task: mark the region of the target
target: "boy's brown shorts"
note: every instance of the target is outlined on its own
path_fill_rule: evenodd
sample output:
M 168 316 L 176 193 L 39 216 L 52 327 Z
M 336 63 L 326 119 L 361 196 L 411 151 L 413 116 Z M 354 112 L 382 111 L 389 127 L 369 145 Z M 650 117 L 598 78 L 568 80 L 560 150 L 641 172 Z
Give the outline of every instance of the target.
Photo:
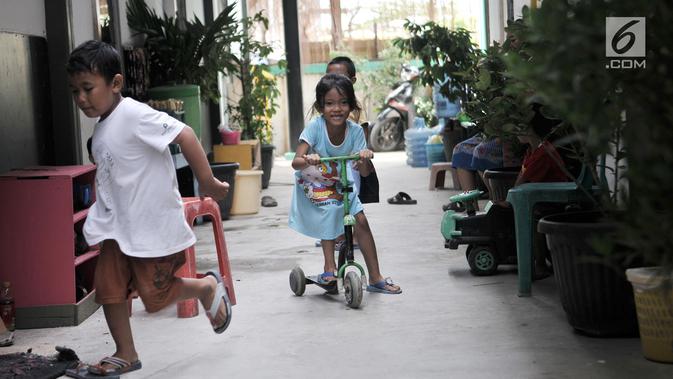
M 100 304 L 113 304 L 126 302 L 129 295 L 132 291 L 137 291 L 148 312 L 155 312 L 174 302 L 179 294 L 179 289 L 176 283 L 179 279 L 175 277 L 175 273 L 185 262 L 185 255 L 183 251 L 168 256 L 155 258 L 141 258 L 128 256 L 123 253 L 115 240 L 105 240 L 101 245 L 101 249 L 96 268 L 94 281 L 96 292 L 96 302 Z

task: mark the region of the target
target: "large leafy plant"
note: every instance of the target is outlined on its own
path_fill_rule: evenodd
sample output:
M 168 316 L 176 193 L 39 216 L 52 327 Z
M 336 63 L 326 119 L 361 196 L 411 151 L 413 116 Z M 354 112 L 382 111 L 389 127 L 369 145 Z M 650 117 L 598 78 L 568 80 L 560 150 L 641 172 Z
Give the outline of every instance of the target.
M 604 209 L 620 208 L 625 211 L 619 219 L 619 243 L 630 247 L 630 254 L 647 262 L 673 268 L 673 255 L 670 248 L 673 243 L 673 203 L 669 200 L 673 189 L 673 148 L 673 104 L 669 101 L 673 96 L 673 53 L 668 39 L 673 33 L 673 24 L 669 21 L 673 14 L 673 5 L 669 2 L 617 2 L 605 0 L 545 0 L 539 9 L 531 11 L 526 20 L 528 31 L 518 36 L 527 46 L 528 59 L 512 57 L 508 61 L 508 71 L 515 77 L 529 84 L 546 103 L 553 105 L 561 117 L 571 122 L 576 130 L 588 162 L 600 162 L 599 156 L 612 155 L 615 164 L 604 168 L 612 177 L 612 202 L 604 202 Z M 626 17 L 631 16 L 646 17 L 646 68 L 610 69 L 606 53 L 606 17 Z M 623 180 L 628 180 L 628 191 L 618 191 Z
M 201 98 L 218 102 L 220 97 L 218 86 L 218 73 L 235 73 L 237 69 L 236 58 L 230 51 L 229 46 L 240 39 L 238 31 L 238 22 L 234 16 L 234 4 L 227 6 L 212 22 L 205 25 L 196 17 L 191 21 L 180 23 L 176 17 L 169 17 L 165 14 L 161 17 L 142 0 L 129 0 L 127 6 L 127 17 L 129 26 L 135 33 L 144 37 L 144 46 L 149 53 L 150 83 L 154 86 L 172 84 L 196 84 L 200 86 Z
M 273 72 L 267 58 L 273 51 L 273 47 L 267 43 L 255 40 L 252 36 L 256 26 L 262 26 L 268 29 L 268 19 L 260 12 L 251 17 L 247 17 L 241 20 L 240 41 L 239 53 L 235 60 L 236 64 L 234 72 L 240 84 L 240 91 L 236 99 L 230 98 L 227 107 L 231 123 L 241 129 L 243 139 L 257 139 L 263 143 L 272 143 L 272 125 L 271 120 L 278 108 L 277 99 L 280 93 L 278 86 L 277 77 Z M 280 60 L 276 65 L 282 74 L 287 66 L 285 60 Z

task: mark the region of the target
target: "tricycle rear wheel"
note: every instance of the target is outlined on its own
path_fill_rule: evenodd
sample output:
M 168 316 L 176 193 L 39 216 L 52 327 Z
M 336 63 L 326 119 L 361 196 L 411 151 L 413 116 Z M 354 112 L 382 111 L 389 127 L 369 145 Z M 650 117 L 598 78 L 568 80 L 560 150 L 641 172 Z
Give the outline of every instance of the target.
M 289 276 L 289 281 L 291 289 L 296 296 L 301 296 L 305 293 L 306 280 L 305 275 L 302 269 L 297 265 L 291 272 Z

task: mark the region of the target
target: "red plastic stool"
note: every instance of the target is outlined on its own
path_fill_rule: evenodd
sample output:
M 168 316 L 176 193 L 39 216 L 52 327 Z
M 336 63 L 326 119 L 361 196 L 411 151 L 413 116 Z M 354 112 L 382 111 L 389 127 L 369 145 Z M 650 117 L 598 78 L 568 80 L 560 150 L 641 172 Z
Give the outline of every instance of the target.
M 219 271 L 232 305 L 236 305 L 236 300 L 229 262 L 228 253 L 225 242 L 219 207 L 216 201 L 211 198 L 187 197 L 182 198 L 185 217 L 188 224 L 193 227 L 195 221 L 197 217 L 202 216 L 211 217 L 218 260 Z M 177 276 L 184 278 L 199 278 L 205 276 L 196 272 L 196 262 L 194 245 L 185 250 L 186 258 L 186 263 L 177 271 Z M 199 312 L 198 299 L 192 299 L 183 301 L 177 303 L 177 312 L 179 318 L 187 318 L 197 316 Z M 133 292 L 128 298 L 127 304 L 130 316 L 132 313 L 132 299 L 137 297 L 137 293 Z
M 182 198 L 185 217 L 187 223 L 192 227 L 197 217 L 202 216 L 210 217 L 213 228 L 214 237 L 217 253 L 219 269 L 225 288 L 231 301 L 232 305 L 236 305 L 236 300 L 226 244 L 224 236 L 220 210 L 216 201 L 208 197 L 203 198 L 195 197 L 187 197 Z M 177 275 L 184 278 L 191 278 L 204 277 L 196 272 L 196 262 L 194 245 L 185 250 L 186 258 L 186 263 L 178 270 Z M 178 318 L 184 318 L 193 317 L 199 314 L 198 299 L 190 299 L 178 303 Z

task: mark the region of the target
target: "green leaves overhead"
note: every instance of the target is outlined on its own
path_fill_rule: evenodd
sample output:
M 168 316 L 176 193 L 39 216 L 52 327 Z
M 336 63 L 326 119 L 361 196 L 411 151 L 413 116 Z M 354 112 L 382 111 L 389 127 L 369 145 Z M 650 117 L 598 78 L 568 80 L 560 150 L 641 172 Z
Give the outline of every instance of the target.
M 237 68 L 237 57 L 230 52 L 230 44 L 239 41 L 238 22 L 234 16 L 234 4 L 227 6 L 211 24 L 204 25 L 197 17 L 181 26 L 176 18 L 165 15 L 161 17 L 142 0 L 129 0 L 127 6 L 127 16 L 129 27 L 135 31 L 134 35 L 142 35 L 145 40 L 144 45 L 149 53 L 150 73 L 150 80 L 153 86 L 169 84 L 196 84 L 200 86 L 202 98 L 218 102 L 220 97 L 217 82 L 218 72 L 227 73 L 235 72 Z

